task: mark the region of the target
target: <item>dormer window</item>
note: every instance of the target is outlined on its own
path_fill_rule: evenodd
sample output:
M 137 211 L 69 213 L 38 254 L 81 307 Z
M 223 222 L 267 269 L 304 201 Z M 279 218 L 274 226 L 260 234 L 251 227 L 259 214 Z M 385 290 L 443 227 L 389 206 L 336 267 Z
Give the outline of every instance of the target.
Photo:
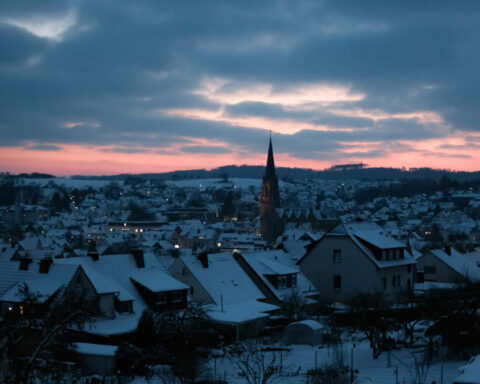
M 115 307 L 118 313 L 132 313 L 133 311 L 133 301 L 131 300 L 126 300 L 122 301 L 117 298 L 116 297 L 115 303 Z
M 297 287 L 297 275 L 295 274 L 285 274 L 281 275 L 275 275 L 276 279 L 274 281 L 274 285 L 275 283 L 277 289 L 280 289 L 293 288 Z

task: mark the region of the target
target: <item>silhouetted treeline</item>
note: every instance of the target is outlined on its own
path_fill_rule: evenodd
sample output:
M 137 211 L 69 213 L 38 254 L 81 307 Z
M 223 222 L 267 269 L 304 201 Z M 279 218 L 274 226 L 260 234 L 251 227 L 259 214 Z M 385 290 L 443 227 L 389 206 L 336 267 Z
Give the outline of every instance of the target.
M 480 187 L 480 178 L 473 180 L 462 182 L 454 180 L 447 176 L 443 176 L 437 181 L 430 179 L 420 179 L 402 180 L 401 182 L 378 187 L 366 188 L 357 191 L 354 196 L 355 201 L 359 204 L 365 203 L 379 197 L 399 197 L 397 198 L 410 197 L 419 194 L 431 195 L 438 191 L 446 193 L 453 189 L 458 189 L 463 190 L 471 188 L 476 189 Z
M 480 179 L 480 171 L 476 172 L 460 172 L 427 168 L 413 168 L 408 170 L 403 168 L 368 168 L 363 164 L 348 164 L 334 166 L 328 169 L 319 171 L 310 169 L 277 167 L 277 174 L 280 179 L 285 179 L 290 181 L 310 179 L 339 180 L 421 180 L 427 179 L 437 181 L 446 176 L 453 180 L 464 182 L 475 179 Z M 241 165 L 241 166 L 230 165 L 208 170 L 204 169 L 177 171 L 162 173 L 148 173 L 135 175 L 125 174 L 106 176 L 73 176 L 73 178 L 80 179 L 113 180 L 119 181 L 136 179 L 155 180 L 181 180 L 205 178 L 225 178 L 226 175 L 231 178 L 253 178 L 258 179 L 263 177 L 265 169 L 264 165 L 258 166 Z
M 48 178 L 54 178 L 56 177 L 50 174 L 33 172 L 34 173 L 22 173 L 14 175 L 15 174 L 7 174 L 8 177 L 15 178 L 28 178 L 26 179 L 35 178 L 39 178 L 43 179 Z

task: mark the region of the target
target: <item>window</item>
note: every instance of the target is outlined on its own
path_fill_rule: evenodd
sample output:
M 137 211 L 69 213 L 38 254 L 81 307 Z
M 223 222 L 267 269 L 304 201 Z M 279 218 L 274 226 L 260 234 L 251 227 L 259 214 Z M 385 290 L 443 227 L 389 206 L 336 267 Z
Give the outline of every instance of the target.
M 401 249 L 399 248 L 397 249 L 396 250 L 396 257 L 394 258 L 398 259 L 401 259 L 402 257 L 401 253 Z
M 287 288 L 287 275 L 278 275 L 277 278 L 277 288 L 280 289 Z
M 397 279 L 396 281 L 396 276 L 392 276 L 392 287 L 394 288 L 396 287 L 396 283 Z
M 397 275 L 397 287 L 400 287 L 401 285 L 401 276 L 399 275 Z
M 382 260 L 387 260 L 387 252 L 386 250 L 382 250 L 381 257 Z
M 341 255 L 342 257 L 341 250 L 339 249 L 334 249 L 333 252 L 333 262 L 336 263 L 341 263 Z
M 334 290 L 340 290 L 341 288 L 341 276 L 339 275 L 334 275 L 333 278 L 333 286 Z
M 295 274 L 290 275 L 291 277 L 291 287 L 295 288 L 296 286 L 297 288 L 297 275 Z
M 166 304 L 167 300 L 166 300 L 167 298 L 165 293 L 158 293 L 157 296 L 157 305 L 161 305 Z
M 132 312 L 132 301 L 121 301 L 117 299 L 115 303 L 116 309 L 119 313 L 125 313 Z
M 436 266 L 424 266 L 424 273 L 427 274 L 436 274 Z
M 182 292 L 180 291 L 176 291 L 172 293 L 172 302 L 181 302 L 182 300 Z
M 387 288 L 387 280 L 384 276 L 384 278 L 382 278 L 382 284 L 383 290 L 386 290 Z

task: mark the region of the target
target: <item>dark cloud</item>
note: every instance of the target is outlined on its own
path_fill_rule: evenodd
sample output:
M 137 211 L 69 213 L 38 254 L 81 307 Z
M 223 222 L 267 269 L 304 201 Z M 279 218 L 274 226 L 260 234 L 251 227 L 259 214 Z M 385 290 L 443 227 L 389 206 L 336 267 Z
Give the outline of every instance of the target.
M 180 148 L 181 152 L 186 153 L 199 154 L 197 153 L 214 154 L 220 154 L 229 153 L 232 151 L 227 148 L 222 146 L 205 146 L 197 145 L 195 146 L 188 146 L 182 147 Z
M 393 114 L 424 110 L 435 112 L 445 120 L 445 125 L 392 117 L 376 121 L 366 117 L 339 116 L 328 104 L 304 110 L 289 108 L 282 105 L 247 101 L 225 106 L 224 114 L 230 117 L 261 117 L 271 119 L 284 119 L 332 127 L 330 132 L 305 130 L 292 135 L 275 134 L 276 150 L 293 156 L 332 160 L 342 155 L 346 143 L 383 141 L 385 146 L 399 151 L 398 141 L 438 138 L 460 131 L 478 131 L 478 96 L 480 92 L 480 31 L 478 27 L 480 3 L 473 1 L 458 2 L 444 1 L 433 2 L 335 1 L 312 2 L 306 1 L 224 2 L 142 1 L 79 1 L 2 2 L 0 31 L 0 143 L 27 147 L 32 142 L 40 145 L 82 144 L 108 146 L 116 152 L 164 151 L 171 144 L 182 144 L 183 153 L 228 153 L 224 146 L 191 145 L 188 138 L 210 139 L 235 146 L 239 151 L 264 152 L 268 134 L 266 130 L 234 126 L 224 123 L 165 116 L 154 112 L 175 109 L 217 110 L 221 106 L 194 92 L 206 76 L 231 79 L 230 92 L 243 84 L 268 83 L 277 90 L 313 83 L 336 84 L 366 95 L 363 100 L 337 103 L 336 107 L 346 110 L 374 109 Z M 14 20 L 56 21 L 61 19 L 70 14 L 75 22 L 57 39 L 42 38 L 8 22 Z M 354 153 L 358 156 L 382 156 L 381 150 Z

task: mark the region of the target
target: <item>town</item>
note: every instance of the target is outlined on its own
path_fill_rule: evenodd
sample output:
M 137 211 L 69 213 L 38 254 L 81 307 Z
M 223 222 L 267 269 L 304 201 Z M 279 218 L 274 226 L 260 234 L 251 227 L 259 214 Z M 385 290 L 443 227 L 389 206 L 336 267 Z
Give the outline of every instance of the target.
M 231 178 L 225 173 L 209 179 L 160 180 L 131 176 L 118 181 L 28 177 L 2 174 L 0 184 L 0 252 L 1 368 L 2 382 L 33 382 L 37 378 L 50 378 L 52 382 L 103 383 L 378 383 L 477 383 L 480 378 L 480 358 L 473 359 L 480 343 L 480 193 L 479 184 L 453 181 L 447 177 L 426 183 L 394 180 L 370 180 L 278 179 L 271 137 L 263 179 Z

